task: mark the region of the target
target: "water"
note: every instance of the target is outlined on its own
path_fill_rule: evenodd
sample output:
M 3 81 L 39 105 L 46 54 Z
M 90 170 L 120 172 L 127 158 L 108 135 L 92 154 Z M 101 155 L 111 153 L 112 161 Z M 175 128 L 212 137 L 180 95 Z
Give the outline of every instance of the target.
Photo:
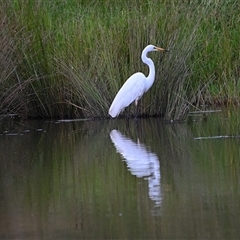
M 225 110 L 219 113 L 212 113 L 206 116 L 193 116 L 187 123 L 171 124 L 163 124 L 157 119 L 141 119 L 137 128 L 133 121 L 118 120 L 89 122 L 19 121 L 9 121 L 1 123 L 0 150 L 0 239 L 161 239 L 236 239 L 240 237 L 240 198 L 239 177 L 240 157 L 239 138 L 230 136 L 239 136 L 240 111 Z M 226 136 L 221 138 L 204 138 L 202 137 Z

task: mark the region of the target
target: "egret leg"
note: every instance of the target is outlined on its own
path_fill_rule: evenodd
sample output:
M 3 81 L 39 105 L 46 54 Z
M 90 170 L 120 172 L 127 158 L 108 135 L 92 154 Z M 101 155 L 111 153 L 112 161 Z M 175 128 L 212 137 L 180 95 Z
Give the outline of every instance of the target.
M 127 120 L 131 119 L 131 115 L 129 109 L 129 108 L 124 111 L 126 111 L 126 115 L 125 115 Z
M 136 105 L 135 111 L 135 115 L 134 119 L 137 124 L 138 120 L 138 99 L 136 99 L 135 102 L 135 107 Z

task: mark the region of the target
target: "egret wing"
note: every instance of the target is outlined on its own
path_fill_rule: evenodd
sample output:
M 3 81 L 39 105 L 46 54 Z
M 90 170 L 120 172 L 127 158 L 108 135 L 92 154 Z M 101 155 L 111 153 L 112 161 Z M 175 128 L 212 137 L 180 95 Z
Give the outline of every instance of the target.
M 145 75 L 144 74 L 139 72 L 134 74 L 126 81 L 118 92 L 110 108 L 109 113 L 112 117 L 115 117 L 135 100 L 141 98 L 141 97 L 145 91 L 146 79 Z

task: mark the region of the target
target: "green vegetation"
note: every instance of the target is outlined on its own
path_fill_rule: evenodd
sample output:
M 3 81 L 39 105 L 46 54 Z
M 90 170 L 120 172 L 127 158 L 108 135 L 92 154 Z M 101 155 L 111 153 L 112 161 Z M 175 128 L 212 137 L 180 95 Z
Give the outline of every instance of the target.
M 147 74 L 148 69 L 141 61 L 140 56 L 142 49 L 149 43 L 171 49 L 171 53 L 161 54 L 150 54 L 156 65 L 156 80 L 149 92 L 145 94 L 141 102 L 141 115 L 160 115 L 167 119 L 183 119 L 190 107 L 205 104 L 239 102 L 240 83 L 239 85 L 240 65 L 239 37 L 240 27 L 239 4 L 237 0 L 218 1 L 208 0 L 197 1 L 133 0 L 112 1 L 108 0 L 58 0 L 52 1 L 16 0 L 10 1 L 0 0 L 0 114 L 16 113 L 26 117 L 72 118 L 77 117 L 106 117 L 110 105 L 117 91 L 126 79 L 133 73 L 137 71 L 142 71 Z

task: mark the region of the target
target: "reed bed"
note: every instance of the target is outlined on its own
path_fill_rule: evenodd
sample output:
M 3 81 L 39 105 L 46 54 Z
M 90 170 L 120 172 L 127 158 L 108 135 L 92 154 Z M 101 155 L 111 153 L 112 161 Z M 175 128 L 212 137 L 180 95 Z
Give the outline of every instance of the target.
M 166 1 L 162 0 L 116 1 L 100 0 L 96 1 L 78 0 L 67 1 L 59 0 L 54 1 L 32 0 L 6 1 L 0 0 L 0 115 L 18 114 L 23 117 L 60 118 L 82 118 L 107 117 L 108 109 L 117 91 L 128 77 L 137 70 L 148 74 L 148 69 L 141 61 L 140 57 L 142 49 L 148 44 L 154 44 L 172 50 L 168 53 L 161 54 L 155 53 L 149 54 L 155 63 L 156 71 L 156 77 L 154 85 L 143 97 L 140 104 L 140 116 L 159 116 L 167 120 L 180 120 L 184 119 L 190 108 L 199 108 L 207 104 L 219 104 L 232 103 L 239 104 L 239 86 L 240 64 L 239 37 L 240 27 L 239 4 L 237 0 L 219 1 Z M 130 106 L 129 111 L 134 113 L 134 108 Z

